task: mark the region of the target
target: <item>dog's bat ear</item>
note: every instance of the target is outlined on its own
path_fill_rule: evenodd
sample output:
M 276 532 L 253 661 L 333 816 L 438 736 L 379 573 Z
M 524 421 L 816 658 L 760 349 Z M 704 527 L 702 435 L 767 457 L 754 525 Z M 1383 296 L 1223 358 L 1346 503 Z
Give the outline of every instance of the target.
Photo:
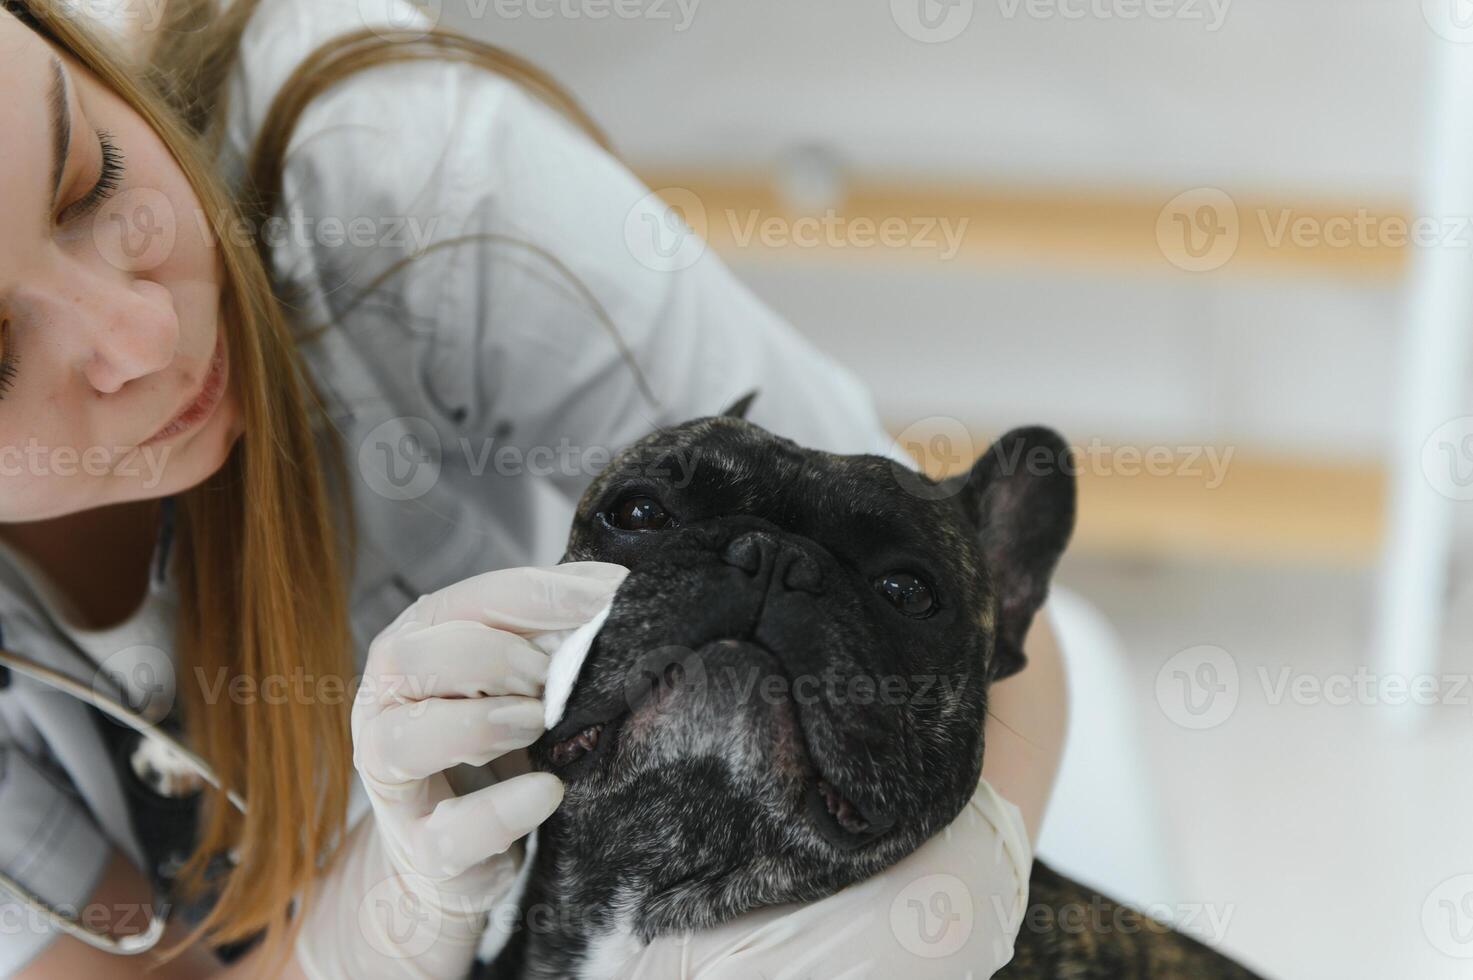
M 753 389 L 742 396 L 719 414 L 724 417 L 734 417 L 744 419 L 752 403 L 758 394 L 758 389 Z
M 991 669 L 994 679 L 1009 676 L 1024 667 L 1023 641 L 1034 616 L 1046 597 L 1049 580 L 1073 532 L 1076 509 L 1076 470 L 1070 447 L 1057 432 L 1040 426 L 1011 430 L 990 447 L 967 472 L 947 479 L 951 496 L 975 528 L 996 597 L 995 647 Z

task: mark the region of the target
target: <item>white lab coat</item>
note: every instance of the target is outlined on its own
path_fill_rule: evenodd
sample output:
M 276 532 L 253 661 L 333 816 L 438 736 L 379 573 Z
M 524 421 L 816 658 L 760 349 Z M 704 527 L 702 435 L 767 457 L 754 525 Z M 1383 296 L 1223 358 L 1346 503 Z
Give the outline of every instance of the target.
M 739 283 L 713 253 L 671 269 L 635 237 L 666 212 L 630 172 L 557 113 L 505 78 L 467 64 L 435 61 L 377 66 L 323 93 L 305 110 L 290 141 L 284 175 L 286 212 L 302 219 L 273 246 L 274 273 L 304 290 L 303 322 L 338 325 L 302 351 L 347 445 L 360 550 L 352 585 L 352 620 L 360 663 L 373 636 L 417 596 L 489 568 L 556 562 L 562 551 L 576 498 L 608 454 L 656 427 L 714 413 L 754 387 L 760 392 L 748 417 L 803 444 L 839 452 L 898 453 L 878 420 L 869 394 L 842 365 L 814 348 Z M 18 678 L 0 696 L 0 867 L 60 905 L 82 903 L 113 846 L 142 863 L 104 747 L 78 704 Z M 306 54 L 328 38 L 373 23 L 397 27 L 430 24 L 407 0 L 263 0 L 247 29 L 229 88 L 227 140 L 219 163 L 230 180 L 239 181 L 243 156 L 280 85 Z M 35 581 L 0 551 L 0 625 L 6 646 L 91 680 L 99 653 L 79 643 Z M 1022 902 L 1030 853 L 1016 810 L 984 786 L 968 814 L 993 826 L 976 846 L 1005 857 L 997 890 L 1008 907 Z M 6 897 L 0 894 L 0 977 L 31 960 L 53 937 L 44 924 L 5 928 Z M 978 923 L 971 952 L 934 962 L 950 977 L 959 959 L 980 978 L 1005 959 L 1012 932 Z M 348 306 L 376 273 L 430 243 L 478 232 L 500 237 L 428 252 L 352 309 Z M 772 914 L 764 931 L 722 941 L 751 951 L 820 922 Z M 686 971 L 722 958 L 711 947 L 654 950 L 684 959 Z M 167 572 L 156 576 L 150 600 L 167 604 L 173 583 Z M 809 934 L 805 947 L 820 952 L 846 943 Z M 167 569 L 167 541 L 160 540 L 155 567 Z M 893 877 L 868 888 L 892 891 L 906 883 Z M 995 917 L 976 896 L 977 919 Z

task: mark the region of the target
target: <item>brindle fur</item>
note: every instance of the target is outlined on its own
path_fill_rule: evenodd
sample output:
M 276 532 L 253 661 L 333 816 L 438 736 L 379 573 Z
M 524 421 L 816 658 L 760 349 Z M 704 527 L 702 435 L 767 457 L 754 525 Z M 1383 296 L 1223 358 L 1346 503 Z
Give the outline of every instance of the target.
M 805 449 L 739 418 L 721 415 L 658 431 L 617 455 L 581 499 L 564 559 L 617 561 L 631 569 L 579 678 L 564 720 L 531 749 L 534 765 L 558 772 L 568 785 L 563 805 L 540 829 L 519 928 L 485 976 L 513 980 L 575 978 L 594 944 L 616 932 L 638 940 L 720 924 L 756 907 L 820 899 L 892 865 L 953 820 L 971 796 L 980 774 L 988 685 L 1023 667 L 1022 641 L 1073 528 L 1075 492 L 1067 445 L 1045 428 L 1017 430 L 1004 437 L 966 473 L 940 485 L 875 455 L 840 456 Z M 1036 926 L 1025 918 L 1007 978 L 1250 977 L 1210 950 L 1171 932 L 1084 934 Z M 933 616 L 903 617 L 871 584 L 897 567 L 922 574 L 939 597 Z M 848 836 L 814 810 L 811 789 L 819 773 L 842 790 L 877 828 L 869 836 Z M 613 529 L 604 518 L 632 493 L 653 497 L 679 520 L 679 527 L 639 531 Z M 1088 902 L 1094 894 L 1035 864 L 1033 902 Z M 593 723 L 606 723 L 596 752 L 558 769 L 550 748 Z M 865 679 L 893 679 L 890 697 L 830 697 Z M 826 678 L 834 684 L 800 700 L 798 678 Z

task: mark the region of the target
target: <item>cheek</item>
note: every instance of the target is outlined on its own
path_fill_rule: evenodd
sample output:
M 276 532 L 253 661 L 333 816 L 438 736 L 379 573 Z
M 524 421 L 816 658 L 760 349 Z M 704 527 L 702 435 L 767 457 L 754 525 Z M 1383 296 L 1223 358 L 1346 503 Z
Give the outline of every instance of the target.
M 113 133 L 124 155 L 125 169 L 119 190 L 92 216 L 92 234 L 103 259 L 133 275 L 159 283 L 171 291 L 183 328 L 199 327 L 219 305 L 220 259 L 202 204 L 181 168 L 161 140 L 142 118 L 123 108 L 117 118 L 99 122 Z

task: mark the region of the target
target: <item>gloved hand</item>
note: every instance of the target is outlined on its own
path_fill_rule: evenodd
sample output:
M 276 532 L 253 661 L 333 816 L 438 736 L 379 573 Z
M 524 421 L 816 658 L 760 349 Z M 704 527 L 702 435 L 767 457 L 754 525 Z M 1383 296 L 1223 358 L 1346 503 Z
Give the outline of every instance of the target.
M 550 657 L 531 640 L 581 626 L 604 607 L 629 570 L 606 562 L 574 562 L 547 568 L 511 568 L 475 576 L 419 598 L 373 640 L 351 717 L 355 764 L 373 810 L 352 831 L 334 864 L 319 880 L 296 943 L 297 962 L 311 980 L 464 977 L 469 970 L 490 909 L 505 898 L 518 870 L 511 846 L 546 819 L 562 801 L 563 785 L 554 775 L 534 771 L 456 798 L 443 771 L 459 763 L 482 765 L 535 741 L 544 732 L 542 693 Z
M 750 911 L 714 929 L 662 936 L 645 946 L 629 945 L 623 962 L 605 962 L 607 980 L 747 980 L 756 976 L 780 980 L 868 980 L 954 978 L 985 980 L 1009 961 L 1025 914 L 1033 851 L 1020 809 L 996 792 L 984 778 L 956 820 L 914 852 L 878 874 L 811 904 L 773 906 Z

